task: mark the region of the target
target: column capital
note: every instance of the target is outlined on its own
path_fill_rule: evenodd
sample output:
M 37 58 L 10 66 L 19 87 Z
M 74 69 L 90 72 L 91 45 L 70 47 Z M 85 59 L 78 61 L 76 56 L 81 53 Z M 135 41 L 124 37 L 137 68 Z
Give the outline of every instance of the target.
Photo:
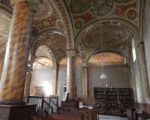
M 66 49 L 67 58 L 68 57 L 75 57 L 77 53 L 77 50 L 75 49 Z

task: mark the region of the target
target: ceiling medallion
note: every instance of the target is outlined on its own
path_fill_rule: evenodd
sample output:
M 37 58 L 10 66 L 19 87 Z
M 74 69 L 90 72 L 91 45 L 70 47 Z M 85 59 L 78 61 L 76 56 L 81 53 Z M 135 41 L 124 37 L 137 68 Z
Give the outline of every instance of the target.
M 77 21 L 76 19 L 75 26 L 77 29 L 78 29 L 82 27 L 83 23 L 82 19 L 78 19 Z
M 43 0 L 43 2 L 38 4 L 37 10 L 34 16 L 35 19 L 44 19 L 48 17 L 52 14 L 52 9 L 50 8 L 52 8 L 50 4 L 47 0 Z
M 70 8 L 73 13 L 81 13 L 89 9 L 90 5 L 90 0 L 71 0 Z
M 111 11 L 113 7 L 113 0 L 92 0 L 91 5 L 91 12 L 95 14 L 96 15 L 101 16 L 105 15 Z
M 128 19 L 133 20 L 137 18 L 137 12 L 134 10 L 129 10 L 127 13 L 127 15 Z

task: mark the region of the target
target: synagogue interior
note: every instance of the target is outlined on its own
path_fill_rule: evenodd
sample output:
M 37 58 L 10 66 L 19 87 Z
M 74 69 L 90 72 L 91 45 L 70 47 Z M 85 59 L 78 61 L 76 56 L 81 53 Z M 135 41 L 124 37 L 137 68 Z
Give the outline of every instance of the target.
M 150 0 L 0 0 L 0 120 L 150 120 L 150 33 Z

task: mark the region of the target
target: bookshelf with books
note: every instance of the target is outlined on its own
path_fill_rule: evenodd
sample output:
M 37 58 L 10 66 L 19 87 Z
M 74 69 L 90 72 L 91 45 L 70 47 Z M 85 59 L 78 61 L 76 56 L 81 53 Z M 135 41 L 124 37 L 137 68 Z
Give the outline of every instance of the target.
M 126 110 L 130 108 L 134 108 L 134 101 L 133 90 L 130 88 L 94 88 L 94 99 L 95 97 L 97 111 L 99 114 L 114 115 L 126 116 Z

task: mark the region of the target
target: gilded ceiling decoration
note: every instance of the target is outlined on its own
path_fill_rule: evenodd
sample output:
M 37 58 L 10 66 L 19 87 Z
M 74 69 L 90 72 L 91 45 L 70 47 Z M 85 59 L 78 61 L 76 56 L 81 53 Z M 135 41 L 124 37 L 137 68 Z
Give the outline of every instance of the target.
M 88 24 L 98 19 L 122 19 L 131 23 L 138 27 L 139 27 L 140 6 L 140 0 L 65 0 L 65 2 L 69 10 L 71 17 L 71 21 L 72 19 L 75 33 L 76 34 L 83 28 Z

